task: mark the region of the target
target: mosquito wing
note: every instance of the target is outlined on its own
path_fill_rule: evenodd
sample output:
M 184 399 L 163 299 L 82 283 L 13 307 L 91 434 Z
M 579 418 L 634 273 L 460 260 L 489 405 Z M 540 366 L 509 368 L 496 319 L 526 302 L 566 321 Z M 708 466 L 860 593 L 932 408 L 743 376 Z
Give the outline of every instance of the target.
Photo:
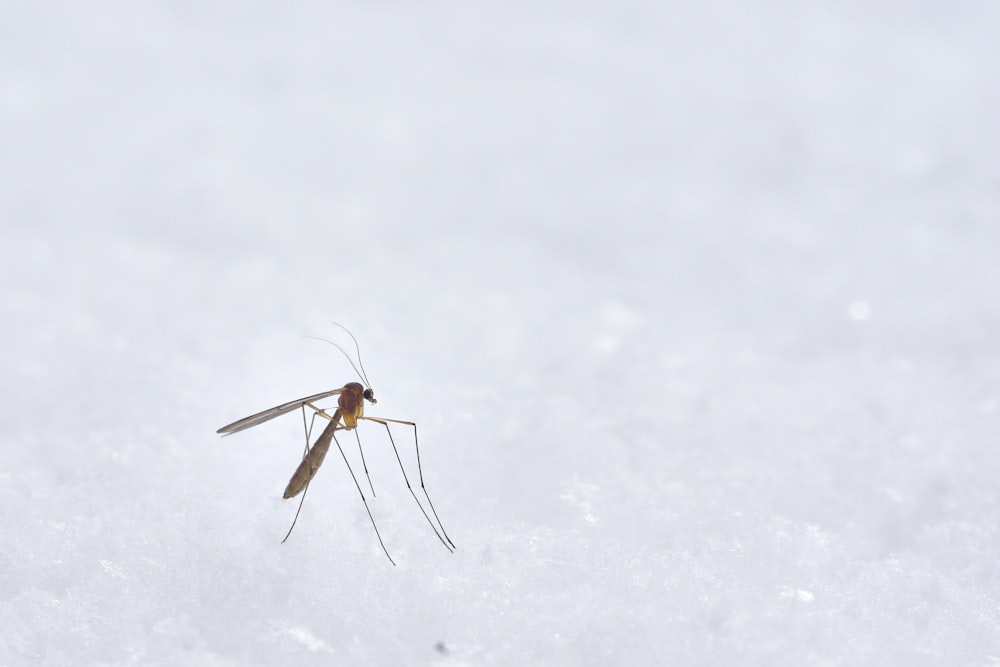
M 342 393 L 343 388 L 338 388 L 282 404 L 236 421 L 219 429 L 217 433 L 226 435 L 238 432 L 255 426 L 297 409 L 306 404 Z

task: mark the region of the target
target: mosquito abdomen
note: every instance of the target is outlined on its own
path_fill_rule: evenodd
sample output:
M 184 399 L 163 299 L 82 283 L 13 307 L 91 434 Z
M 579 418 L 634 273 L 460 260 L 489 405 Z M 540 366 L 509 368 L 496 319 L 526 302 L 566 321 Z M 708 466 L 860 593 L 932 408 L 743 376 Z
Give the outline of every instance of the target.
M 297 468 L 285 489 L 283 497 L 287 499 L 294 497 L 302 491 L 315 475 L 322 463 L 329 449 L 333 435 L 339 421 L 340 412 L 339 409 Z

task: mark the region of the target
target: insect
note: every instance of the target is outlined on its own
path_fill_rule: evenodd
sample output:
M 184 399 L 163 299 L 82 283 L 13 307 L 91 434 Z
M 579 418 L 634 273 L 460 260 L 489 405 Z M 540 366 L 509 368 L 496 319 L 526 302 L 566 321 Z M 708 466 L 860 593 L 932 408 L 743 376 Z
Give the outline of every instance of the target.
M 391 563 L 395 564 L 384 543 L 362 488 L 336 435 L 338 431 L 353 430 L 357 440 L 362 463 L 373 498 L 375 493 L 364 458 L 364 454 L 357 428 L 359 420 L 381 424 L 385 428 L 408 490 L 437 537 L 449 552 L 456 547 L 443 527 L 425 486 L 422 470 L 416 424 L 410 421 L 364 415 L 365 402 L 375 405 L 377 401 L 361 361 L 360 348 L 354 336 L 344 325 L 332 323 L 346 331 L 354 342 L 360 372 L 349 355 L 340 345 L 325 339 L 317 339 L 332 345 L 342 352 L 364 384 L 350 382 L 341 387 L 284 403 L 236 421 L 217 430 L 222 435 L 230 435 L 253 427 L 296 410 L 301 410 L 305 437 L 305 447 L 302 460 L 293 474 L 282 496 L 287 500 L 301 493 L 302 497 L 292 523 L 282 543 L 287 540 L 295 526 L 310 483 L 323 462 L 332 442 L 336 445 L 349 471 L 368 514 L 380 545 Z M 430 510 L 429 514 L 413 489 L 389 427 L 390 423 L 412 427 L 413 431 L 420 488 Z M 309 443 L 316 417 L 327 419 L 328 423 L 311 448 Z M 337 395 L 337 407 L 332 415 L 315 404 L 320 401 Z M 313 412 L 307 426 L 306 408 Z

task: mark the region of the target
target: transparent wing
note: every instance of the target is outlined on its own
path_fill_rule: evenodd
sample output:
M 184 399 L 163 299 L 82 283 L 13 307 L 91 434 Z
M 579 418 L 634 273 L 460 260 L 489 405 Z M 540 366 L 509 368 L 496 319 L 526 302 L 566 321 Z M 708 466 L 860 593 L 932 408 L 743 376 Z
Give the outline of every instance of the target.
M 282 404 L 241 419 L 221 428 L 216 432 L 225 435 L 235 433 L 255 426 L 297 409 L 306 404 L 342 393 L 343 388 L 338 388 Z

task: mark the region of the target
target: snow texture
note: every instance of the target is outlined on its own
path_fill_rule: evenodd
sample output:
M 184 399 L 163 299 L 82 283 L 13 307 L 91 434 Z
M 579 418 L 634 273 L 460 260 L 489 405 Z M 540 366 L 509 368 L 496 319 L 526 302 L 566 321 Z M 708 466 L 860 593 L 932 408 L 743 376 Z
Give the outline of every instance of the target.
M 1000 663 L 1000 48 L 996 39 L 1000 4 L 961 0 L 705 2 L 347 3 L 5 2 L 0 23 L 0 539 L 0 665 L 23 665 L 991 665 Z M 313 481 L 295 532 L 281 545 L 296 506 L 280 496 L 303 451 L 298 412 L 224 439 L 215 429 L 247 414 L 357 379 L 343 355 L 306 335 L 352 344 L 329 320 L 352 327 L 379 401 L 368 413 L 418 422 L 425 481 L 457 551 L 442 547 L 408 493 L 382 427 L 359 428 L 376 494 L 369 502 L 396 568 L 382 554 L 358 494 L 336 449 Z M 416 477 L 412 441 L 405 427 L 392 428 L 411 476 Z M 340 439 L 360 475 L 357 444 L 349 433 Z

